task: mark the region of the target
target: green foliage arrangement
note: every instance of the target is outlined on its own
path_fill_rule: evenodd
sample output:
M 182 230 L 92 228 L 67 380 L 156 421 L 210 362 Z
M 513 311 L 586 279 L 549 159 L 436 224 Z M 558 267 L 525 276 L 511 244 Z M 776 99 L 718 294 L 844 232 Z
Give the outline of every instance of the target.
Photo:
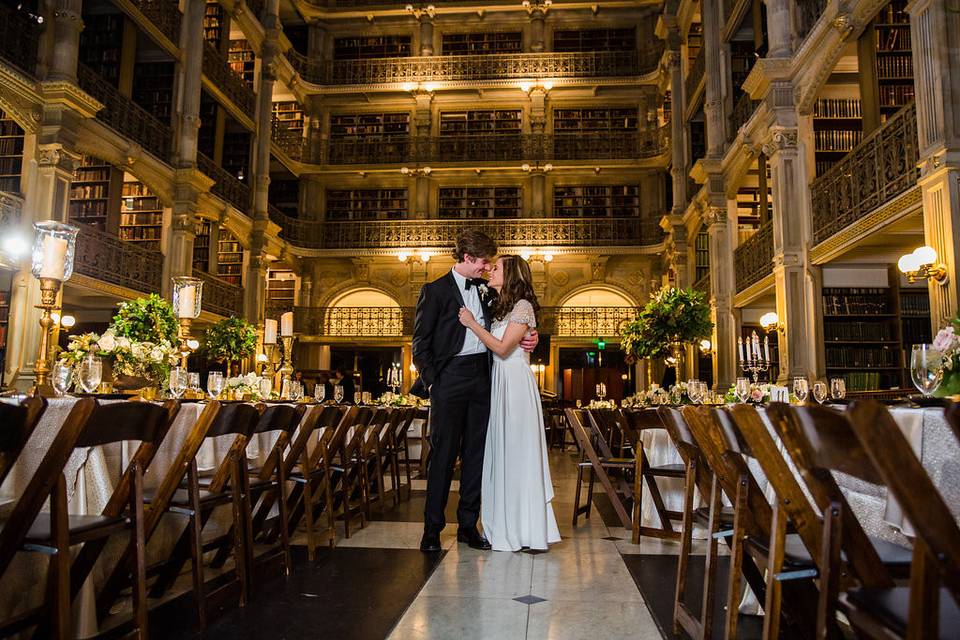
M 147 342 L 158 344 L 165 342 L 175 345 L 178 335 L 178 323 L 170 302 L 155 293 L 148 296 L 119 304 L 118 313 L 113 317 L 111 328 L 116 336 L 128 338 L 131 342 Z
M 257 341 L 257 333 L 253 326 L 242 318 L 231 317 L 222 320 L 213 325 L 206 331 L 204 349 L 211 358 L 229 363 L 251 356 L 255 353 Z
M 638 359 L 663 357 L 670 354 L 671 345 L 677 343 L 693 343 L 710 336 L 713 326 L 710 316 L 710 308 L 703 293 L 692 289 L 664 287 L 654 295 L 641 311 L 638 318 L 624 325 L 621 331 L 621 347 L 626 354 Z

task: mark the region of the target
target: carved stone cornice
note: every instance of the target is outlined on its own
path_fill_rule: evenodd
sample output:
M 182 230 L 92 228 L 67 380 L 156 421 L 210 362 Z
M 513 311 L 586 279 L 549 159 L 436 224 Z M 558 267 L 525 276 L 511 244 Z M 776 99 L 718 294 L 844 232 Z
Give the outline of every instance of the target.
M 798 142 L 798 133 L 796 129 L 774 129 L 770 138 L 762 146 L 763 153 L 769 158 L 782 151 L 796 151 Z
M 197 166 L 174 169 L 174 181 L 177 185 L 191 188 L 197 193 L 204 193 L 209 192 L 215 181 L 197 168 Z
M 762 100 L 768 92 L 772 83 L 782 81 L 788 81 L 791 74 L 791 58 L 762 58 L 757 60 L 747 77 L 744 81 L 742 87 L 754 100 Z
M 708 206 L 704 208 L 701 218 L 703 226 L 709 230 L 712 227 L 716 225 L 726 225 L 728 216 L 727 210 L 725 208 L 718 206 Z
M 75 169 L 80 163 L 82 159 L 81 154 L 67 149 L 60 144 L 51 144 L 47 145 L 38 145 L 37 162 L 41 168 L 47 167 L 61 170 L 72 175 Z
M 93 118 L 105 105 L 95 99 L 90 95 L 82 90 L 75 83 L 59 80 L 48 80 L 39 83 L 39 89 L 45 109 L 55 105 L 74 110 L 81 118 Z
M 0 63 L 0 86 L 4 87 L 0 95 L 0 107 L 28 133 L 36 132 L 42 119 L 42 104 L 43 100 L 38 91 L 38 86 L 36 82 L 9 65 Z

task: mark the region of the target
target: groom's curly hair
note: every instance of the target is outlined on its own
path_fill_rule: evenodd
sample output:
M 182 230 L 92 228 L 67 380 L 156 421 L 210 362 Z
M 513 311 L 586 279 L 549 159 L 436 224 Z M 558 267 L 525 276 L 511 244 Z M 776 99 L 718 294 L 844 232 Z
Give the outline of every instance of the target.
M 504 255 L 499 258 L 503 272 L 503 284 L 494 304 L 493 315 L 495 319 L 502 320 L 512 311 L 517 302 L 523 299 L 529 301 L 532 305 L 535 313 L 541 309 L 533 287 L 532 273 L 529 264 L 521 257 L 517 255 Z
M 498 249 L 496 241 L 495 241 L 483 232 L 473 228 L 466 228 L 458 235 L 454 252 L 454 256 L 457 262 L 463 262 L 467 254 L 475 258 L 483 258 L 492 259 L 497 253 Z

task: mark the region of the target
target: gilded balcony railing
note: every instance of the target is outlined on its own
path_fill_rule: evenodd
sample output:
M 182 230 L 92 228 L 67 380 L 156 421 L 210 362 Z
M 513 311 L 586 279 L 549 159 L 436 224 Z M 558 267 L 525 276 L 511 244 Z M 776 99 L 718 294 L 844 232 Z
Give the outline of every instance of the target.
M 828 0 L 796 0 L 796 10 L 797 31 L 798 41 L 802 42 L 813 28 L 827 7 Z
M 732 142 L 736 137 L 741 127 L 746 124 L 755 111 L 760 102 L 756 100 L 752 100 L 747 92 L 743 92 L 735 104 L 732 112 L 730 115 L 730 126 L 728 134 L 728 142 Z
M 841 160 L 811 184 L 814 236 L 815 243 L 820 243 L 916 185 L 919 175 L 918 163 L 919 156 L 915 105 L 911 104 L 901 109 L 881 127 L 866 137 Z
M 689 69 L 685 82 L 686 98 L 691 101 L 701 82 L 703 81 L 705 72 L 705 48 L 701 47 L 697 56 L 694 60 Z
M 80 231 L 77 237 L 74 267 L 76 272 L 95 279 L 147 293 L 159 292 L 162 286 L 163 258 L 161 252 L 145 249 L 134 243 L 121 240 L 115 236 L 99 230 L 87 224 L 79 224 Z
M 526 80 L 538 78 L 629 77 L 647 74 L 655 69 L 661 54 L 661 48 L 652 48 L 641 52 L 567 52 L 442 56 L 428 56 L 326 61 L 313 60 L 293 50 L 287 52 L 288 59 L 303 79 L 316 84 L 333 85 L 406 83 L 453 80 Z
M 202 65 L 202 72 L 245 114 L 253 120 L 255 113 L 255 95 L 246 81 L 232 70 L 227 61 L 209 42 L 205 42 Z
M 226 317 L 241 316 L 243 312 L 243 289 L 236 285 L 232 284 L 204 271 L 193 269 L 193 276 L 203 281 L 202 309 Z
M 304 141 L 302 130 L 292 129 L 281 120 L 274 116 L 272 120 L 272 139 L 283 152 L 290 158 L 294 160 L 300 160 L 302 156 Z
M 358 249 L 387 249 L 406 250 L 452 246 L 460 232 L 467 226 L 478 228 L 496 239 L 501 247 L 508 248 L 627 246 L 657 245 L 663 241 L 663 232 L 659 225 L 659 215 L 648 218 L 519 219 L 449 220 L 426 219 L 422 220 L 331 222 L 300 220 L 288 217 L 278 211 L 271 211 L 271 217 L 282 229 L 281 235 L 290 243 L 303 247 L 335 250 Z
M 87 66 L 78 64 L 78 80 L 80 87 L 105 106 L 97 113 L 96 118 L 119 133 L 137 142 L 163 161 L 169 161 L 172 136 L 172 129 L 129 98 L 120 94 L 118 90 Z
M 773 272 L 773 243 L 772 220 L 764 224 L 748 239 L 735 249 L 734 258 L 736 288 L 738 292 L 744 290 Z
M 36 73 L 38 46 L 42 29 L 40 24 L 22 11 L 14 8 L 5 2 L 0 4 L 0 57 L 21 70 L 32 76 Z
M 198 167 L 202 172 L 215 181 L 211 189 L 212 193 L 232 204 L 243 213 L 247 213 L 251 205 L 251 192 L 249 186 L 218 165 L 206 155 L 198 153 L 197 158 Z
M 180 27 L 182 15 L 179 9 L 179 3 L 175 0 L 132 0 L 132 2 L 150 21 L 154 23 L 167 38 L 175 44 L 179 44 L 180 32 Z
M 538 327 L 542 332 L 561 337 L 619 337 L 621 327 L 636 318 L 640 310 L 632 307 L 561 307 L 541 309 Z

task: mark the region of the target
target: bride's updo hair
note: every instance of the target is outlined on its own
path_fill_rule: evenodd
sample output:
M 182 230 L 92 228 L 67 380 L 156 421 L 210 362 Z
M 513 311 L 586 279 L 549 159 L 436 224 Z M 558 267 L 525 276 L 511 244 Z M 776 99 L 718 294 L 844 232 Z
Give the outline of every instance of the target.
M 495 303 L 493 313 L 495 319 L 502 320 L 511 312 L 518 301 L 526 300 L 531 303 L 535 313 L 540 307 L 533 286 L 532 274 L 529 264 L 522 257 L 515 255 L 504 255 L 499 257 L 503 274 L 503 284 Z

